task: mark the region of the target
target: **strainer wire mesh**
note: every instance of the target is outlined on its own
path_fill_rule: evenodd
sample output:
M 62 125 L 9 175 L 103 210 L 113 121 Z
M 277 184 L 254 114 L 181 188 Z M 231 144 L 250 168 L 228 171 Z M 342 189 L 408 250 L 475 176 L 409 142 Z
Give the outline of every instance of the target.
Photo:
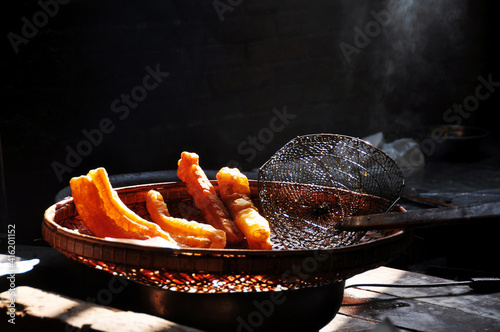
M 318 134 L 297 137 L 285 145 L 260 168 L 258 176 L 259 192 L 264 213 L 284 246 L 291 249 L 329 248 L 357 243 L 364 233 L 342 231 L 336 227 L 345 217 L 365 214 L 386 212 L 392 208 L 400 197 L 404 184 L 404 179 L 401 171 L 395 161 L 382 151 L 365 141 L 348 136 L 329 134 Z

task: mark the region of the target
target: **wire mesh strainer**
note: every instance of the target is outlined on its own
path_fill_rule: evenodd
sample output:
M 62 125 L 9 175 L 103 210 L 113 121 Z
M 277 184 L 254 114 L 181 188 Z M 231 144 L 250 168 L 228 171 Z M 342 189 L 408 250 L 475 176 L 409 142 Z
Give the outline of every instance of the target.
M 344 231 L 336 227 L 347 217 L 365 214 L 380 213 L 390 211 L 400 197 L 404 184 L 403 174 L 396 162 L 385 153 L 367 142 L 354 137 L 331 134 L 315 134 L 296 137 L 280 149 L 260 168 L 258 173 L 259 193 L 263 210 L 277 236 L 285 247 L 291 249 L 305 249 L 330 248 L 357 243 L 366 232 Z

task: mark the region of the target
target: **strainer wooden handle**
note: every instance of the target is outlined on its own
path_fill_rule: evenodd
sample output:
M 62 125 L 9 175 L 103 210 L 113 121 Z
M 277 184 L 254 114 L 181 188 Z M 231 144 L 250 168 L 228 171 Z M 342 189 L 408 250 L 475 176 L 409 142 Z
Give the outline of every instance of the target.
M 414 210 L 403 213 L 385 213 L 366 215 L 347 217 L 338 227 L 345 230 L 359 230 L 382 229 L 397 229 L 421 226 L 439 226 L 480 219 L 500 217 L 500 202 L 493 202 L 474 205 Z

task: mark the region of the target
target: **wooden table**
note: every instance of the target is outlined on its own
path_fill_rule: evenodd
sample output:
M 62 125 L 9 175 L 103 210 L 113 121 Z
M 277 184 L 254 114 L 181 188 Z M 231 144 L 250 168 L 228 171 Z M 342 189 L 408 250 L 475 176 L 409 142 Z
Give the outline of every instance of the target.
M 338 315 L 320 332 L 343 331 L 368 331 L 385 326 L 392 326 L 395 331 L 500 331 L 500 293 L 484 294 L 475 293 L 467 286 L 452 286 L 441 288 L 404 288 L 372 287 L 346 288 L 343 304 Z M 198 330 L 171 322 L 157 317 L 141 313 L 123 311 L 67 297 L 28 286 L 17 286 L 16 291 L 16 325 L 9 324 L 5 315 L 0 321 L 1 331 L 17 330 L 24 325 L 31 331 L 54 330 L 75 331 L 79 328 L 89 331 L 164 331 L 193 332 Z M 366 283 L 403 284 L 417 284 L 442 282 L 447 280 L 385 267 L 380 267 L 355 276 L 347 281 L 347 285 Z M 0 294 L 0 305 L 5 312 L 9 304 L 9 291 Z
M 373 329 L 382 321 L 387 319 L 401 331 L 500 331 L 500 293 L 484 294 L 478 294 L 466 285 L 434 288 L 404 288 L 374 287 L 346 288 L 343 303 L 338 315 L 320 332 L 341 331 L 360 331 Z M 421 284 L 447 282 L 448 280 L 400 270 L 385 267 L 381 267 L 355 276 L 346 281 L 346 285 L 373 283 L 396 284 Z

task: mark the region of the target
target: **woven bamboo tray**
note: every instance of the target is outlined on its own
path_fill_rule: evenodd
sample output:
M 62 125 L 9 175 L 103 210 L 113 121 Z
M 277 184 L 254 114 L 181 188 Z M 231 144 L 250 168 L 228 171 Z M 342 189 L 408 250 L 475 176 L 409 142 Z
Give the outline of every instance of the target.
M 408 246 L 411 236 L 410 232 L 401 230 L 391 230 L 366 233 L 359 243 L 331 249 L 317 250 L 283 250 L 278 245 L 271 250 L 254 250 L 242 248 L 210 249 L 175 249 L 129 242 L 125 240 L 99 238 L 91 235 L 82 227 L 71 196 L 51 206 L 46 210 L 42 227 L 43 237 L 50 245 L 70 258 L 87 265 L 129 278 L 138 282 L 168 290 L 184 292 L 254 292 L 296 289 L 327 284 L 333 281 L 340 281 L 359 273 L 384 264 L 394 259 Z M 149 218 L 145 205 L 145 194 L 152 189 L 159 191 L 163 196 L 172 215 L 189 217 L 195 220 L 199 218 L 199 212 L 194 206 L 183 182 L 168 182 L 117 188 L 116 190 L 124 203 L 137 213 L 145 218 Z M 253 200 L 257 206 L 259 202 L 256 181 L 250 181 Z M 213 181 L 213 185 L 217 188 L 217 182 Z

